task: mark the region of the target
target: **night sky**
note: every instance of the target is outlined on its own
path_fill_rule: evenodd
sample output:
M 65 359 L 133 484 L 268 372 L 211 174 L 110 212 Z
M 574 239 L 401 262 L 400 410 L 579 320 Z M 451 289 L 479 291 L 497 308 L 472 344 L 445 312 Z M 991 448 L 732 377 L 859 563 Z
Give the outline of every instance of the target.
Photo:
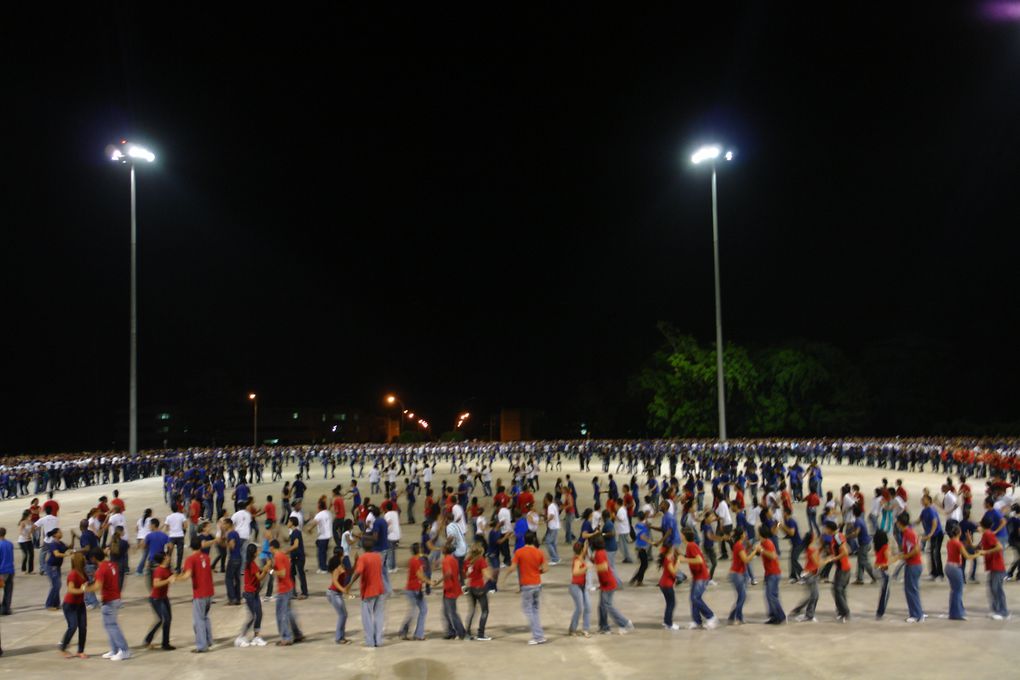
M 0 452 L 69 450 L 127 444 L 116 422 L 128 399 L 129 199 L 127 170 L 106 160 L 104 147 L 122 136 L 150 146 L 159 160 L 139 170 L 140 407 L 202 403 L 234 408 L 254 389 L 268 405 L 342 404 L 381 412 L 381 396 L 391 389 L 441 427 L 462 408 L 538 407 L 565 421 L 585 417 L 576 404 L 621 396 L 630 376 L 659 344 L 659 319 L 710 342 L 714 325 L 709 174 L 688 164 L 699 142 L 720 140 L 738 154 L 718 177 L 725 337 L 752 345 L 803 337 L 833 343 L 853 357 L 870 343 L 909 336 L 942 349 L 945 395 L 973 418 L 1016 418 L 1020 229 L 1020 21 L 992 20 L 974 8 L 893 13 L 881 6 L 839 14 L 777 12 L 777 3 L 755 2 L 710 16 L 687 11 L 597 17 L 582 9 L 557 15 L 443 16 L 433 14 L 212 16 L 177 8 L 178 16 L 145 16 L 126 10 L 13 18 L 5 30 L 5 213 L 0 263 L 3 297 Z M 644 425 L 639 417 L 601 435 L 634 433 Z

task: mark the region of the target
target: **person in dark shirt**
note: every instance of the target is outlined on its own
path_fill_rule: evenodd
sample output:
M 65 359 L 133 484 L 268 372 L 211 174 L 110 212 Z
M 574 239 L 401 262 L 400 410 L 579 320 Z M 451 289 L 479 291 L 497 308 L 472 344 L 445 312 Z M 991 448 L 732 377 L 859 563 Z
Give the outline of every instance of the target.
M 300 583 L 301 594 L 296 599 L 303 600 L 308 597 L 308 589 L 304 566 L 305 566 L 305 555 L 302 532 L 298 527 L 298 519 L 292 516 L 288 520 L 288 524 L 290 528 L 289 539 L 290 547 L 285 550 L 291 561 L 291 574 L 295 584 Z

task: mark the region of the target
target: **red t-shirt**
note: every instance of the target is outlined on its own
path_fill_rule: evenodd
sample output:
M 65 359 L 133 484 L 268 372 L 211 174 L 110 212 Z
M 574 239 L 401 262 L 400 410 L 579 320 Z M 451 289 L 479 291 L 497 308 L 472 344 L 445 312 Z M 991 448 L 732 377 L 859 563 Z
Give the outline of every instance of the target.
M 271 502 L 267 502 L 264 506 L 264 512 L 266 519 L 275 522 L 277 518 L 276 508 L 275 504 Z
M 623 494 L 623 504 L 627 511 L 628 517 L 633 516 L 634 506 L 634 502 L 632 494 L 628 493 Z
M 817 574 L 819 566 L 818 552 L 814 545 L 808 545 L 806 549 L 806 565 L 804 570 L 808 573 L 813 574 Z
M 423 569 L 423 559 L 417 556 L 412 556 L 408 562 L 408 576 L 405 590 L 412 592 L 419 592 L 422 587 L 422 583 L 418 576 L 418 572 Z
M 99 512 L 98 517 L 99 521 L 104 522 L 109 512 L 109 507 L 104 501 L 98 504 L 97 508 Z
M 571 584 L 584 587 L 586 583 L 586 571 L 579 574 L 573 574 L 573 571 L 577 566 L 579 562 L 583 563 L 583 558 L 579 556 L 575 556 L 572 566 L 572 573 Z
M 123 500 L 119 498 L 115 498 L 111 501 L 111 505 L 121 513 L 125 512 L 125 504 Z
M 478 589 L 485 588 L 484 569 L 488 568 L 488 562 L 484 556 L 480 556 L 472 562 L 465 561 L 464 568 L 465 575 L 468 579 L 468 587 Z
M 908 526 L 902 533 L 902 543 L 901 548 L 904 554 L 911 552 L 918 544 L 918 540 L 916 534 L 912 528 Z M 907 565 L 916 566 L 922 565 L 922 557 L 920 551 L 915 556 L 906 560 Z
M 769 559 L 764 553 L 764 551 L 775 552 L 775 544 L 769 539 L 763 539 L 761 542 L 762 558 L 765 574 L 766 576 L 775 575 L 781 575 L 781 570 L 778 559 Z
M 244 593 L 257 593 L 260 585 L 260 581 L 257 577 L 260 571 L 259 567 L 253 559 L 247 565 L 244 572 Z
M 498 508 L 505 507 L 509 507 L 509 497 L 504 492 L 500 492 L 495 495 L 493 500 L 494 502 L 494 506 Z
M 361 574 L 360 593 L 363 600 L 381 595 L 385 592 L 382 574 L 382 564 L 380 554 L 376 552 L 367 552 L 360 555 L 355 566 L 354 573 Z
M 59 512 L 59 505 L 54 499 L 49 499 L 43 503 L 42 507 L 44 512 L 48 508 L 52 509 L 51 510 L 50 514 L 57 516 Z M 38 513 L 37 516 L 38 519 Z
M 443 584 L 443 590 L 444 598 L 451 599 L 459 597 L 463 592 L 460 585 L 459 564 L 456 558 L 451 554 L 445 555 L 442 562 Z
M 746 565 L 740 557 L 740 553 L 744 550 L 744 546 L 740 540 L 733 545 L 732 550 L 733 559 L 732 560 L 730 570 L 731 573 L 744 574 L 746 571 Z
M 161 566 L 158 566 L 153 569 L 152 574 L 153 582 L 166 579 L 170 577 L 171 573 L 169 569 Z M 150 595 L 151 598 L 158 599 L 166 599 L 169 585 L 169 583 L 161 587 L 157 587 L 154 585 Z
M 1002 550 L 992 554 L 986 554 L 984 557 L 986 571 L 993 572 L 1000 572 L 1005 571 L 1004 554 Z M 987 530 L 983 533 L 980 545 L 981 549 L 986 550 L 994 548 L 999 544 L 995 534 L 991 530 Z
M 526 512 L 527 506 L 529 503 L 534 504 L 534 496 L 528 491 L 523 491 L 518 497 L 517 501 L 518 509 L 522 514 Z
M 692 542 L 688 542 L 685 553 L 685 557 L 690 558 L 702 557 L 702 562 L 699 564 L 688 563 L 690 570 L 692 579 L 696 581 L 709 579 L 709 571 L 704 561 L 703 554 L 699 546 Z
M 193 598 L 197 599 L 211 597 L 214 595 L 214 590 L 210 559 L 208 555 L 200 551 L 188 556 L 185 560 L 183 567 L 185 571 L 190 571 L 193 591 Z
M 278 552 L 273 557 L 273 561 L 274 575 L 277 576 L 278 592 L 281 594 L 289 592 L 295 587 L 291 573 L 291 560 L 284 552 Z M 274 572 L 282 571 L 285 573 L 281 576 Z
M 843 546 L 846 542 L 845 536 L 841 533 L 836 533 L 833 537 L 831 545 L 832 552 L 834 556 L 839 555 Z M 840 571 L 850 571 L 851 567 L 850 561 L 848 555 L 840 558 L 837 564 Z
M 662 575 L 658 584 L 660 587 L 667 588 L 673 588 L 675 584 L 675 572 L 670 571 L 670 567 L 674 564 L 668 555 L 664 557 Z
M 889 566 L 889 559 L 890 545 L 887 543 L 876 551 L 875 566 Z
M 594 558 L 600 587 L 601 591 L 612 591 L 616 589 L 616 580 L 609 565 L 608 556 L 605 550 L 600 549 L 596 551 Z M 605 564 L 607 568 L 604 570 L 598 570 L 599 565 Z
M 103 603 L 107 603 L 120 599 L 121 596 L 118 575 L 120 567 L 117 563 L 107 560 L 103 560 L 99 565 L 95 574 L 95 581 L 102 583 L 101 598 Z
M 333 512 L 336 519 L 345 519 L 346 513 L 346 509 L 344 500 L 342 496 L 338 496 L 333 499 Z
M 820 505 L 820 497 L 815 493 L 813 492 L 808 495 L 807 501 L 807 508 L 814 508 Z
M 962 566 L 962 543 L 959 539 L 953 538 L 947 544 L 947 563 L 956 565 L 957 566 Z
M 67 582 L 68 586 L 80 587 L 87 583 L 87 579 L 77 572 L 73 570 L 67 575 Z M 63 602 L 67 604 L 76 605 L 84 604 L 84 593 L 80 594 L 74 594 L 68 591 L 64 597 Z
M 541 565 L 546 562 L 545 553 L 531 545 L 526 545 L 515 552 L 512 559 L 512 564 L 520 566 L 520 578 L 519 582 L 521 586 L 534 585 L 541 585 Z
M 190 515 L 189 519 L 193 525 L 197 525 L 199 520 L 201 516 L 201 505 L 197 499 L 193 499 L 190 504 Z

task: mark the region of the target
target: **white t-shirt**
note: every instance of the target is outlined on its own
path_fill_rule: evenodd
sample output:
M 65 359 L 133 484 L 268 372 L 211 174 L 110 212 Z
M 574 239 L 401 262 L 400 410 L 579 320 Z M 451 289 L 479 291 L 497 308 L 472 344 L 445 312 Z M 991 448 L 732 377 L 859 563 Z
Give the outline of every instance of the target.
M 108 520 L 109 526 L 111 534 L 118 526 L 122 528 L 122 536 L 124 540 L 129 540 L 129 538 L 126 526 L 126 519 L 122 513 L 113 513 Z
M 171 538 L 184 538 L 184 525 L 186 518 L 184 514 L 179 512 L 174 512 L 167 516 L 165 522 L 169 530 L 167 535 Z
M 732 525 L 733 523 L 732 517 L 728 505 L 727 501 L 720 501 L 717 507 L 716 512 L 722 526 Z
M 294 510 L 290 513 L 289 517 L 293 517 L 297 519 L 297 528 L 303 531 L 304 525 L 304 517 L 302 513 L 298 510 Z
M 546 510 L 547 527 L 552 530 L 559 530 L 561 526 L 559 512 L 559 508 L 555 502 L 549 504 L 548 508 Z
M 150 528 L 148 524 L 149 520 L 144 518 L 140 518 L 136 524 L 136 537 L 138 541 L 143 541 L 146 536 L 150 533 Z
M 233 514 L 231 518 L 234 528 L 238 535 L 243 540 L 248 540 L 251 535 L 252 514 L 245 509 L 241 509 Z
M 504 507 L 499 509 L 497 516 L 497 520 L 499 524 L 501 534 L 513 533 L 512 514 L 509 508 Z
M 317 526 L 317 540 L 328 540 L 331 536 L 332 517 L 330 511 L 326 509 L 320 511 L 314 516 L 314 520 Z
M 626 507 L 622 506 L 617 511 L 615 525 L 617 535 L 620 536 L 629 535 L 630 531 L 630 519 L 627 513 Z
M 462 533 L 466 534 L 467 528 L 465 514 L 463 508 L 458 504 L 454 504 L 452 510 L 453 521 L 459 525 Z
M 383 517 L 387 524 L 388 529 L 387 534 L 387 540 L 391 542 L 394 541 L 399 541 L 401 537 L 401 532 L 399 520 L 399 513 L 394 510 L 390 510 L 385 513 Z
M 45 543 L 51 543 L 52 539 L 48 535 L 51 530 L 59 527 L 59 518 L 54 515 L 44 515 L 37 520 L 34 524 L 35 527 L 39 528 L 43 537 Z

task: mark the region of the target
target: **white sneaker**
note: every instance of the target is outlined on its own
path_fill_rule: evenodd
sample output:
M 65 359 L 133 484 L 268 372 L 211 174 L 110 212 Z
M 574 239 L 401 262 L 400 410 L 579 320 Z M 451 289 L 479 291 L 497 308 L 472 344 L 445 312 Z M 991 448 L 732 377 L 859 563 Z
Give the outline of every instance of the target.
M 546 643 L 548 641 L 544 638 L 540 638 L 542 639 L 533 639 L 529 640 L 528 644 L 531 645 L 538 645 Z
M 711 586 L 717 586 L 718 584 L 714 579 L 713 580 L 709 580 L 708 585 Z
M 912 624 L 919 623 L 919 619 L 913 617 L 909 617 L 904 622 Z
M 997 621 L 1001 621 L 1006 620 L 1004 619 L 1006 618 L 999 614 L 993 614 L 989 617 L 993 620 Z
M 130 653 L 126 653 L 123 649 L 114 655 L 110 657 L 110 661 L 120 661 L 130 659 L 131 657 Z
M 690 630 L 697 630 L 702 628 L 702 626 L 696 623 L 692 622 L 687 625 L 687 629 Z
M 680 628 L 679 624 L 675 623 L 669 627 L 670 630 L 674 631 L 678 631 L 681 629 Z
M 254 646 L 263 647 L 267 645 L 266 641 L 262 637 L 256 636 L 250 641 L 249 646 Z
M 318 575 L 324 574 L 327 573 L 327 572 L 323 570 L 317 569 L 315 573 Z
M 110 659 L 118 653 L 113 651 L 109 651 L 105 653 L 100 656 L 104 659 Z
M 239 636 L 235 639 L 234 644 L 235 647 L 242 647 L 242 648 L 251 646 L 247 639 Z
M 718 627 L 718 620 L 715 616 L 706 621 L 705 626 L 708 630 L 714 629 Z

